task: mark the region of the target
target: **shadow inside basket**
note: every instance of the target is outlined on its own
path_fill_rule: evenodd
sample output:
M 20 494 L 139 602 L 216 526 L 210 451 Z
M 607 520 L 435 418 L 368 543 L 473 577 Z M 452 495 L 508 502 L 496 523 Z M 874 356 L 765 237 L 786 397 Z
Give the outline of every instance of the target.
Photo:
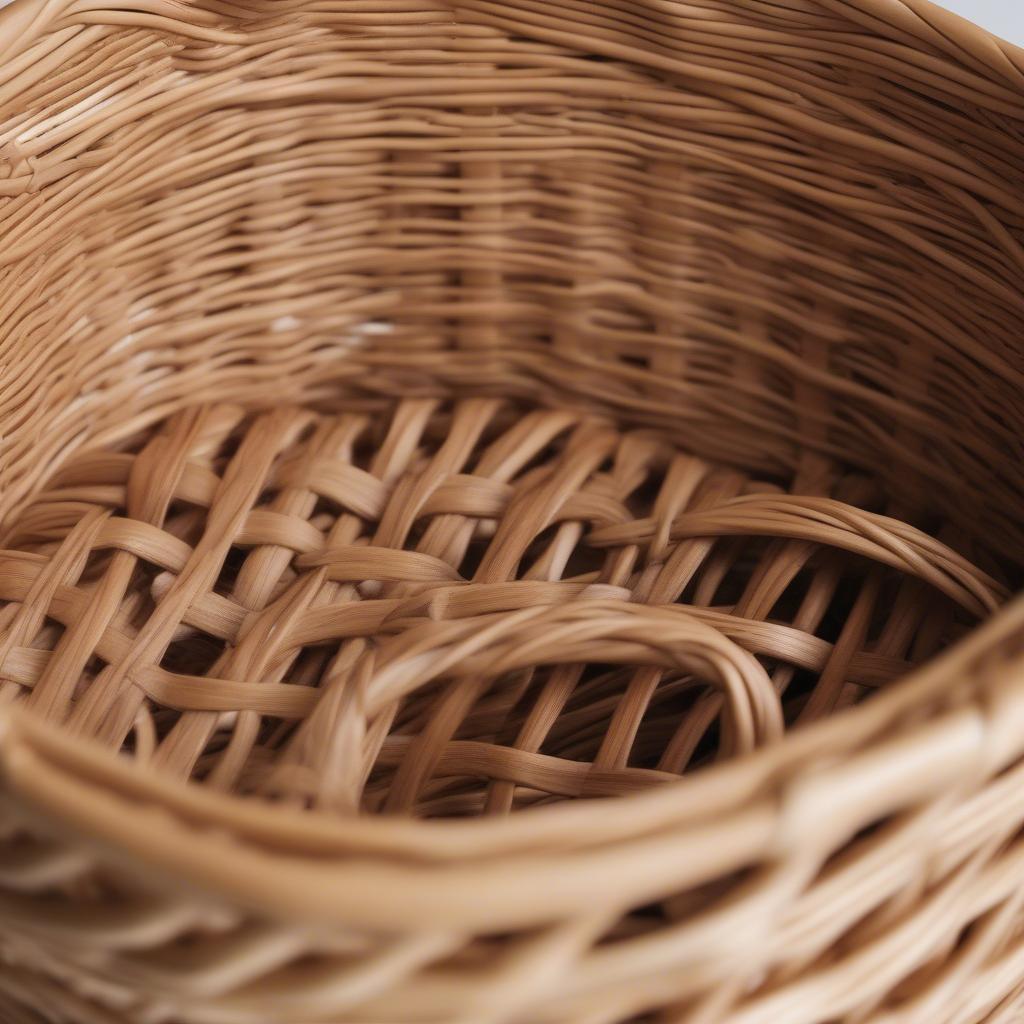
M 947 523 L 915 519 L 864 478 L 810 459 L 793 480 L 758 479 L 697 459 L 651 430 L 631 430 L 585 413 L 471 398 L 354 404 L 327 412 L 296 407 L 251 412 L 236 406 L 191 407 L 113 449 L 77 453 L 28 503 L 8 529 L 0 556 L 0 696 L 176 777 L 239 793 L 328 810 L 444 817 L 499 814 L 564 799 L 620 795 L 664 784 L 720 758 L 740 756 L 777 740 L 785 731 L 867 698 L 962 635 L 999 606 L 1009 590 L 985 571 L 990 560 Z

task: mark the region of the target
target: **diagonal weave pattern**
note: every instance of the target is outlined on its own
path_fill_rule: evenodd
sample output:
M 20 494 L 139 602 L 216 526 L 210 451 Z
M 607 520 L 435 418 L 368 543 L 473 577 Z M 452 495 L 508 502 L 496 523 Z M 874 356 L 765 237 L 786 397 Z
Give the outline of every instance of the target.
M 469 398 L 462 401 L 409 400 L 390 409 L 326 415 L 294 408 L 253 416 L 234 406 L 190 408 L 118 451 L 89 451 L 71 461 L 12 524 L 0 560 L 0 695 L 180 778 L 200 778 L 216 789 L 269 794 L 339 811 L 375 810 L 433 815 L 495 813 L 557 797 L 619 795 L 663 782 L 712 757 L 747 753 L 780 737 L 785 723 L 818 719 L 904 673 L 1002 600 L 1003 589 L 944 543 L 868 506 L 876 497 L 862 477 L 838 478 L 822 496 L 800 495 L 700 461 L 651 431 L 624 431 L 591 416 Z

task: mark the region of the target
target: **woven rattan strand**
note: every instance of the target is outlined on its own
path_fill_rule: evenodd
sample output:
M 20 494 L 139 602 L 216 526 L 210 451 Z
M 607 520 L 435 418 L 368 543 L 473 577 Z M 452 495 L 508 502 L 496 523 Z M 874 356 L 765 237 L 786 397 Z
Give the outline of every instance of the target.
M 1024 637 L 1024 397 L 1024 53 L 920 0 L 18 0 L 0 14 L 0 1020 L 21 1024 L 1011 1024 L 1024 1008 Z

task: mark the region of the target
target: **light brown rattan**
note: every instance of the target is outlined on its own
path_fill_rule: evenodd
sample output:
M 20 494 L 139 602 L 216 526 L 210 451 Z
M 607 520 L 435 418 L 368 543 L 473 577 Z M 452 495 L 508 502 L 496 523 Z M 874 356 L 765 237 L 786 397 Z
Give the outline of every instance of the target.
M 1024 980 L 1024 604 L 1007 601 L 1024 563 L 1021 332 L 1024 277 L 1024 54 L 921 0 L 135 0 L 128 4 L 19 0 L 0 14 L 0 978 L 2 1021 L 86 1024 L 914 1024 L 1015 1020 Z

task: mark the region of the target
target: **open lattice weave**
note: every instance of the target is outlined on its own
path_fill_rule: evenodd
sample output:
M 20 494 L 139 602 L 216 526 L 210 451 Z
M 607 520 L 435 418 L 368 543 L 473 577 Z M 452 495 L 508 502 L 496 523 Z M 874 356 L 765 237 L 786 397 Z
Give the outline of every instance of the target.
M 618 795 L 672 778 L 715 753 L 745 753 L 780 737 L 785 721 L 811 721 L 899 676 L 998 604 L 1004 590 L 944 543 L 868 506 L 879 499 L 862 477 L 838 478 L 820 495 L 796 493 L 703 463 L 650 431 L 623 432 L 593 417 L 472 398 L 450 403 L 415 399 L 378 413 L 319 414 L 294 408 L 253 416 L 229 406 L 189 409 L 122 451 L 90 451 L 72 460 L 14 522 L 0 558 L 0 668 L 7 698 L 22 696 L 31 710 L 181 778 L 199 777 L 217 789 L 270 793 L 329 808 L 444 815 L 503 811 L 553 797 Z

